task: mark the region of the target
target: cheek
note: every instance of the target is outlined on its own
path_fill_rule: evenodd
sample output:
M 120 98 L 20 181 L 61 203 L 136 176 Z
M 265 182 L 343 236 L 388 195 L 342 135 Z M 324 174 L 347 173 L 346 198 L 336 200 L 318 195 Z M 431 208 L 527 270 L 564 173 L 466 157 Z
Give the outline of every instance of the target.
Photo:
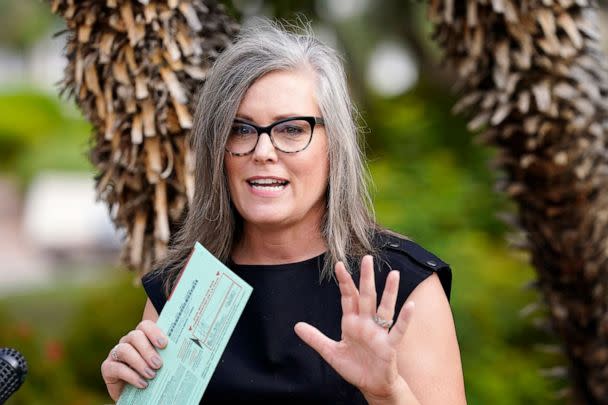
M 309 162 L 308 163 L 302 172 L 302 175 L 305 180 L 306 186 L 309 191 L 322 189 L 323 191 L 327 186 L 329 178 L 329 162 L 323 162 L 319 159 L 316 159 Z
M 224 169 L 226 177 L 229 183 L 232 183 L 233 179 L 238 171 L 237 165 L 231 157 L 226 157 L 224 161 Z
M 319 178 L 319 182 L 324 185 L 324 189 L 326 187 L 329 181 L 330 169 L 330 164 L 329 157 L 326 143 L 322 150 L 322 158 L 318 159 L 316 164 L 318 168 L 319 174 L 318 173 Z
M 228 158 L 225 161 L 224 168 L 226 179 L 230 194 L 233 195 L 235 191 L 235 187 L 237 182 L 238 172 L 239 172 L 237 163 Z

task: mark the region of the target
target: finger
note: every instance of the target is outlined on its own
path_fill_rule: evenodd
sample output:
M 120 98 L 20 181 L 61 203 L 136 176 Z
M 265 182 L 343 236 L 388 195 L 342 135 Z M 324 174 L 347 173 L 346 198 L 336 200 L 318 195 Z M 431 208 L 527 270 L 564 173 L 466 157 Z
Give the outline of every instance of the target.
M 111 367 L 110 363 L 114 361 L 110 359 L 110 355 L 108 358 L 102 362 L 101 367 L 100 366 L 101 371 L 102 379 L 106 385 L 108 393 L 114 402 L 118 400 L 124 388 L 125 382 L 115 377 L 109 375 Z
M 359 288 L 359 314 L 371 317 L 376 313 L 377 298 L 375 286 L 373 264 L 373 259 L 369 254 L 363 257 L 361 264 L 360 279 Z
M 148 320 L 142 320 L 138 325 L 136 329 L 144 332 L 149 341 L 153 343 L 157 347 L 161 349 L 166 347 L 169 341 L 166 334 L 163 331 L 155 322 Z M 144 355 L 148 360 L 153 367 L 159 369 L 162 365 L 162 359 L 158 356 L 156 351 L 148 351 L 147 355 Z
M 156 350 L 153 346 L 148 337 L 141 329 L 136 329 L 129 332 L 126 336 L 121 339 L 121 342 L 128 343 L 134 347 L 142 358 L 147 362 L 150 367 L 157 369 L 162 366 L 162 361 Z
M 401 342 L 407 330 L 409 324 L 412 318 L 415 305 L 413 301 L 407 301 L 403 306 L 400 311 L 398 318 L 396 322 L 390 331 L 388 337 L 389 343 L 392 347 L 397 348 Z
M 140 376 L 150 379 L 154 378 L 156 374 L 148 365 L 146 361 L 136 349 L 129 343 L 119 343 L 115 348 L 118 356 L 119 362 L 128 365 L 132 369 L 138 372 Z
M 155 322 L 148 320 L 142 320 L 135 329 L 141 330 L 145 333 L 148 338 L 156 347 L 160 348 L 164 348 L 168 342 L 167 336 L 166 335 Z
M 105 369 L 101 371 L 105 382 L 107 385 L 117 384 L 123 381 L 139 388 L 146 388 L 148 384 L 137 372 L 124 363 L 113 361 L 109 361 L 105 365 Z
M 298 322 L 294 327 L 295 333 L 308 345 L 321 355 L 322 358 L 329 364 L 333 366 L 335 349 L 334 349 L 338 343 L 326 336 L 316 328 L 313 326 L 304 322 Z
M 385 287 L 382 295 L 381 302 L 377 310 L 377 315 L 382 318 L 388 320 L 392 320 L 394 316 L 396 302 L 399 285 L 399 281 L 400 275 L 399 271 L 394 270 L 389 273 L 387 277 Z
M 335 267 L 335 271 L 338 281 L 341 294 L 341 302 L 343 314 L 344 316 L 358 313 L 358 304 L 359 294 L 351 276 L 346 269 L 343 262 L 339 261 Z

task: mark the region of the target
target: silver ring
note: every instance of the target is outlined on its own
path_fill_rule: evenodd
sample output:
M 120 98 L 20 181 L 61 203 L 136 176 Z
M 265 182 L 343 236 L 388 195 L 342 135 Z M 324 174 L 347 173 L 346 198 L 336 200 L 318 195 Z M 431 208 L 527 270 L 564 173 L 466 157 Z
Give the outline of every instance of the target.
M 111 357 L 113 361 L 120 362 L 120 361 L 117 350 L 118 350 L 118 345 L 120 344 L 118 344 L 114 346 L 110 353 L 110 357 Z
M 393 325 L 393 320 L 387 320 L 380 317 L 376 314 L 373 317 L 373 321 L 377 324 L 383 328 L 388 329 Z

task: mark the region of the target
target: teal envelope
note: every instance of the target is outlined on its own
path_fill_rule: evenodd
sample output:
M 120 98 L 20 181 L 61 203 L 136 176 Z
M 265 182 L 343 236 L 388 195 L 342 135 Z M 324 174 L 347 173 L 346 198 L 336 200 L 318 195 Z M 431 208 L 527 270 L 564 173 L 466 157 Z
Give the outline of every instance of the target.
M 165 349 L 158 350 L 164 364 L 157 372 L 156 377 L 148 381 L 148 388 L 142 389 L 127 384 L 117 405 L 152 404 L 172 405 L 194 405 L 199 403 L 222 354 L 252 292 L 252 288 L 197 242 L 193 252 L 172 294 L 165 305 L 156 324 L 169 336 L 169 342 Z

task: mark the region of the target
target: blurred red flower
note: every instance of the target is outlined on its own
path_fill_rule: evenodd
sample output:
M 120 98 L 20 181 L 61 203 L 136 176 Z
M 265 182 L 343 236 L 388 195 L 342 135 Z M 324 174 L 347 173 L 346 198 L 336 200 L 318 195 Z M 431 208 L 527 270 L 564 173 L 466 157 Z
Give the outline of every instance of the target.
M 44 352 L 47 359 L 52 362 L 58 362 L 64 358 L 64 349 L 63 345 L 60 341 L 52 339 L 46 342 L 44 349 Z

